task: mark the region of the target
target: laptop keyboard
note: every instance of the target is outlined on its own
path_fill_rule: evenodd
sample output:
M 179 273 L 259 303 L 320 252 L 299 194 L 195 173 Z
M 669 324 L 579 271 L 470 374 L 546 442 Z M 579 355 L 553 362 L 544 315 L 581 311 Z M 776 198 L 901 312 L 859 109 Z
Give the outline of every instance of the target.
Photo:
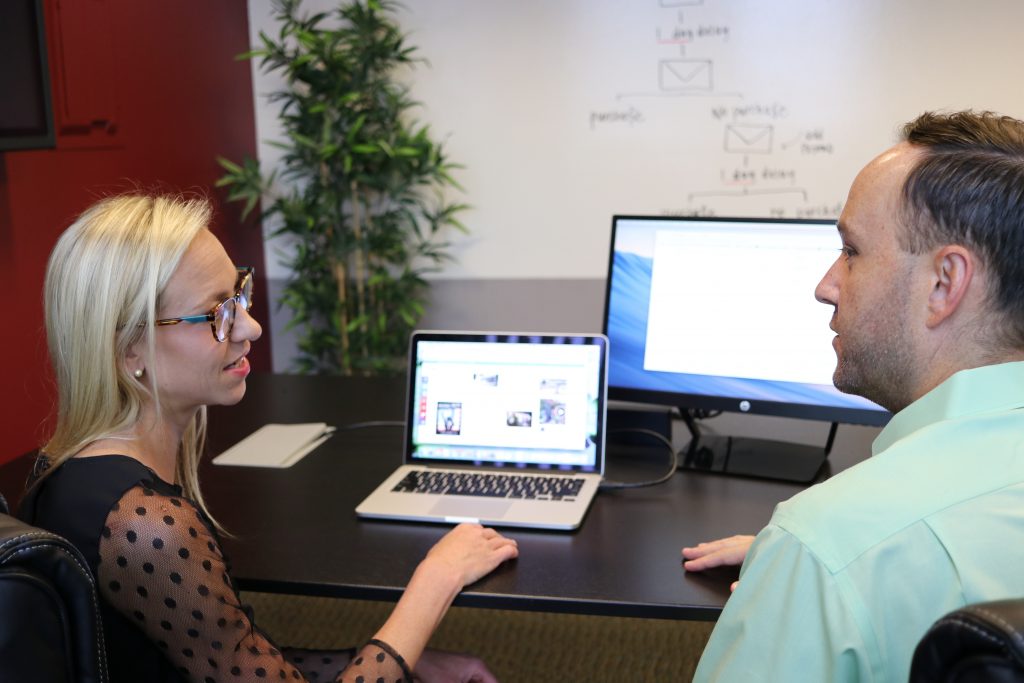
M 574 501 L 583 485 L 585 479 L 561 476 L 556 477 L 539 475 L 509 475 L 493 473 L 477 473 L 426 471 L 415 470 L 411 472 L 391 490 L 398 492 L 408 492 L 524 499 Z

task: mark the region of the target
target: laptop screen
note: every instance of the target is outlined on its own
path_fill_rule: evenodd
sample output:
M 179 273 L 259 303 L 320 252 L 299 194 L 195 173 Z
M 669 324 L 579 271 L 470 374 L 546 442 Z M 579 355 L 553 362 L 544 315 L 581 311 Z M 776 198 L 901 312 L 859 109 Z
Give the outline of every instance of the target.
M 602 335 L 545 336 L 475 333 L 417 332 L 412 336 L 407 436 L 407 462 L 456 462 L 578 471 L 600 471 L 603 465 L 607 341 Z

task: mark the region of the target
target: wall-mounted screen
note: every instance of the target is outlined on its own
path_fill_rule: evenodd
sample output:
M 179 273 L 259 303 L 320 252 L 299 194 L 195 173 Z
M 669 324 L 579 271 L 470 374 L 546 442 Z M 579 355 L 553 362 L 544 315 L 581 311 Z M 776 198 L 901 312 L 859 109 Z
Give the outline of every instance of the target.
M 50 148 L 55 146 L 45 34 L 41 0 L 4 0 L 0 5 L 0 106 L 0 151 L 7 150 Z

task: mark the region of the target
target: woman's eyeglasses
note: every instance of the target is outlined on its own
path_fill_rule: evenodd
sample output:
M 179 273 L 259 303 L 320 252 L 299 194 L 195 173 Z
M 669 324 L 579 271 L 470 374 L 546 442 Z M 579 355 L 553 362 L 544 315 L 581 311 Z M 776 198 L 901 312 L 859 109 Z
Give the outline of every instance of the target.
M 197 323 L 210 322 L 213 335 L 217 342 L 225 342 L 231 334 L 236 317 L 237 306 L 241 306 L 247 311 L 251 310 L 253 289 L 253 278 L 254 268 L 250 267 L 237 268 L 240 278 L 234 295 L 219 304 L 206 314 L 156 320 L 154 325 L 159 326 L 175 325 L 181 323 Z

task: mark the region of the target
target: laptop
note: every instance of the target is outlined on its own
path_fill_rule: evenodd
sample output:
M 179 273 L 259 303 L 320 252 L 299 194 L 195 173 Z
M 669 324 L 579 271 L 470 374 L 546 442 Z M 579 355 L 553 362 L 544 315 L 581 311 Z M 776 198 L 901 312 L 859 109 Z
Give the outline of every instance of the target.
M 499 526 L 571 530 L 579 527 L 602 479 L 604 469 L 608 342 L 603 335 L 573 334 L 530 334 L 418 331 L 411 335 L 404 454 L 404 463 L 358 506 L 355 513 L 364 518 L 451 523 L 470 522 Z

